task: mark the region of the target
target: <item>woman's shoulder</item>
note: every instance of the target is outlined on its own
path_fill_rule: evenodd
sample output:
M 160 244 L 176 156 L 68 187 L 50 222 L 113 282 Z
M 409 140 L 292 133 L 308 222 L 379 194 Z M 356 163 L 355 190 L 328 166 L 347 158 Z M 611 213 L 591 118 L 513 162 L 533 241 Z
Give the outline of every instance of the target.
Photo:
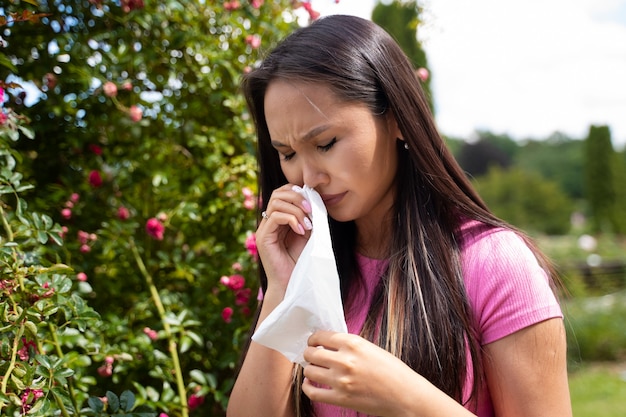
M 495 227 L 478 222 L 470 221 L 462 225 L 461 232 L 461 256 L 463 277 L 468 297 L 483 337 L 484 344 L 502 337 L 511 332 L 546 318 L 560 316 L 560 310 L 552 289 L 549 276 L 539 263 L 535 255 L 521 235 L 514 230 L 501 227 Z

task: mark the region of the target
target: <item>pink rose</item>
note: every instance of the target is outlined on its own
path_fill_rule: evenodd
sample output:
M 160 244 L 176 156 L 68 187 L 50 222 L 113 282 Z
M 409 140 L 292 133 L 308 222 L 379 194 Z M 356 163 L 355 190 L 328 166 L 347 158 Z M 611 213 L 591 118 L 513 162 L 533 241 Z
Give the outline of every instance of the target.
M 99 171 L 95 170 L 92 170 L 89 174 L 88 180 L 91 186 L 95 188 L 97 188 L 101 186 L 103 181 Z
M 144 333 L 153 341 L 158 339 L 158 334 L 155 330 L 148 328 L 150 327 L 145 327 L 143 330 Z
M 256 244 L 256 240 L 255 235 L 254 233 L 250 233 L 247 237 L 245 242 L 245 246 L 249 254 L 255 258 L 256 259 L 258 252 Z
M 77 280 L 82 282 L 86 282 L 88 278 L 86 274 L 87 273 L 82 272 L 78 272 L 76 276 Z
M 132 105 L 129 110 L 129 115 L 132 121 L 134 122 L 138 122 L 142 119 L 143 115 L 143 113 L 142 109 L 135 105 Z
M 150 218 L 146 223 L 146 231 L 148 235 L 157 240 L 163 240 L 164 236 L 164 226 L 158 219 L 154 218 Z
M 245 283 L 245 278 L 241 275 L 236 274 L 231 276 L 222 276 L 220 279 L 220 283 L 232 290 L 235 291 L 239 290 L 244 287 Z
M 117 213 L 117 217 L 121 220 L 127 220 L 130 216 L 130 212 L 127 207 L 121 206 L 118 209 Z
M 248 304 L 250 297 L 251 293 L 251 289 L 249 288 L 243 288 L 238 290 L 237 290 L 235 294 L 235 304 L 239 306 L 242 306 Z
M 117 85 L 110 81 L 106 81 L 103 86 L 103 90 L 104 94 L 108 97 L 114 97 L 116 96 L 118 92 Z
M 429 76 L 429 72 L 427 68 L 426 68 L 421 67 L 417 69 L 416 73 L 421 82 L 425 82 L 428 80 Z
M 223 318 L 224 322 L 229 323 L 231 322 L 233 313 L 233 309 L 230 307 L 225 307 L 222 311 L 222 320 Z
M 65 208 L 61 210 L 61 215 L 65 220 L 69 220 L 72 216 L 72 210 L 69 208 Z
M 244 41 L 254 49 L 256 49 L 260 47 L 261 43 L 261 38 L 259 35 L 253 34 L 255 35 L 247 35 Z
M 258 9 L 263 5 L 264 1 L 265 0 L 251 0 L 251 4 L 253 8 Z
M 190 410 L 197 408 L 204 403 L 204 396 L 198 396 L 194 394 L 191 394 L 188 400 L 188 406 Z

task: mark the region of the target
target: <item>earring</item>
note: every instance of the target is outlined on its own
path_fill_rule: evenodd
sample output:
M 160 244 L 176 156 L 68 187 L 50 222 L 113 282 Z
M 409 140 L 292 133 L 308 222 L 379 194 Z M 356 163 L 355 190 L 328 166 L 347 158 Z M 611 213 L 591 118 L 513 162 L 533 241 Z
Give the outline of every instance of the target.
M 406 150 L 410 149 L 409 148 L 409 145 L 406 141 L 404 144 L 405 151 Z

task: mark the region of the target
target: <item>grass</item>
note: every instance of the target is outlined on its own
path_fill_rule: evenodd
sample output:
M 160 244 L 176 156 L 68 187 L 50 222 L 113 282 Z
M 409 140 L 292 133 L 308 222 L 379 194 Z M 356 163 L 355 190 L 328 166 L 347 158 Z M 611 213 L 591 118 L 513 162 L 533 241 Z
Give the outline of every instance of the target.
M 577 370 L 570 373 L 569 383 L 574 417 L 626 417 L 626 364 L 609 364 L 607 365 L 586 365 Z

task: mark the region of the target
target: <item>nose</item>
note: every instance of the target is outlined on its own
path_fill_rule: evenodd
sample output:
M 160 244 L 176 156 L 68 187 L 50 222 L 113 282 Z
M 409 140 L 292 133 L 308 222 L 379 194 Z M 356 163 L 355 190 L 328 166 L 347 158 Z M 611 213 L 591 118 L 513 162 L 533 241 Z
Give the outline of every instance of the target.
M 326 170 L 315 161 L 308 160 L 302 162 L 302 174 L 303 184 L 305 184 L 312 188 L 315 188 L 320 185 L 327 184 L 330 178 Z

